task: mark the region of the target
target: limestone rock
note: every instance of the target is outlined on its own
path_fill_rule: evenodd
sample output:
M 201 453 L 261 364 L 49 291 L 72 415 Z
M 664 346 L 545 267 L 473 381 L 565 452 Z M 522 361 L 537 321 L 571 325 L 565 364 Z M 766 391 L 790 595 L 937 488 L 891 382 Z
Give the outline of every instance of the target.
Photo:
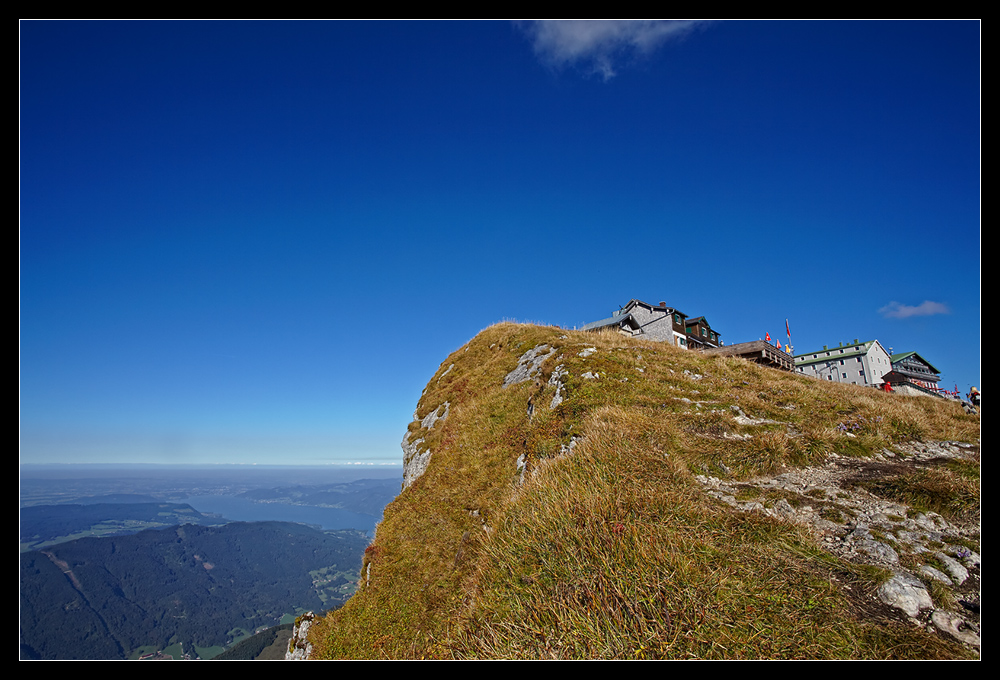
M 450 406 L 450 402 L 446 401 L 427 415 L 421 422 L 421 427 L 428 429 L 432 429 L 438 420 L 444 420 L 448 415 Z M 445 410 L 441 413 L 442 408 Z
M 981 644 L 980 632 L 978 627 L 974 628 L 963 618 L 953 613 L 942 610 L 937 610 L 931 615 L 931 620 L 935 627 L 944 632 L 969 645 L 979 648 Z
M 564 400 L 563 393 L 564 388 L 563 383 L 563 379 L 568 373 L 563 364 L 559 364 L 554 368 L 547 385 L 555 386 L 556 392 L 551 401 L 550 405 L 550 409 L 555 409 Z
M 312 646 L 308 641 L 308 631 L 315 618 L 314 613 L 310 611 L 304 614 L 297 619 L 293 629 L 293 633 L 289 643 L 289 648 L 286 652 L 285 661 L 301 660 L 308 660 L 312 652 Z
M 907 572 L 896 572 L 893 577 L 878 589 L 878 596 L 884 603 L 902 610 L 910 617 L 916 617 L 921 610 L 934 608 L 933 602 L 928 592 L 921 581 Z
M 407 488 L 427 470 L 431 456 L 431 452 L 429 449 L 423 452 L 419 452 L 419 445 L 424 442 L 424 438 L 419 438 L 412 442 L 409 442 L 410 433 L 407 432 L 401 444 L 404 455 L 404 472 L 403 489 Z
M 943 584 L 952 585 L 952 580 L 945 574 L 939 570 L 929 565 L 922 565 L 920 568 L 920 573 Z
M 959 585 L 965 582 L 969 575 L 968 570 L 960 563 L 956 560 L 945 554 L 937 551 L 935 555 L 944 565 L 948 573 L 955 582 Z
M 505 377 L 503 384 L 503 388 L 516 384 L 530 380 L 538 373 L 543 362 L 556 352 L 556 348 L 551 348 L 546 344 L 541 344 L 523 354 L 519 359 L 518 366 Z
M 413 433 L 407 431 L 400 445 L 403 450 L 404 475 L 403 489 L 407 488 L 427 470 L 431 456 L 431 450 L 420 451 L 420 444 L 424 442 L 424 438 L 418 438 L 410 443 L 410 438 Z M 450 402 L 446 401 L 426 415 L 420 422 L 423 429 L 433 429 L 436 423 L 447 418 L 450 407 Z M 418 416 L 415 411 L 414 420 Z

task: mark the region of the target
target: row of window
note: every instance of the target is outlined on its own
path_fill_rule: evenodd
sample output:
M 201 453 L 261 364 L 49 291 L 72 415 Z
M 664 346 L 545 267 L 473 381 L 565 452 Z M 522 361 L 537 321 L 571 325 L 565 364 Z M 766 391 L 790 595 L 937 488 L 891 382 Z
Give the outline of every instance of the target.
M 714 342 L 718 343 L 718 337 L 717 333 L 713 332 L 709 332 L 706 328 L 702 327 L 700 330 L 702 337 L 710 338 Z M 692 329 L 695 327 L 689 327 L 685 329 L 687 330 L 688 334 L 692 334 Z
M 857 346 L 852 349 L 850 348 L 840 348 L 837 352 L 842 355 L 846 350 L 857 351 L 861 351 L 863 347 Z M 825 352 L 825 356 L 830 356 L 835 352 L 829 351 Z M 812 359 L 818 359 L 819 353 L 813 355 Z
M 866 384 L 868 382 L 863 369 L 859 371 L 859 377 L 863 378 Z M 842 379 L 848 379 L 848 372 L 842 372 L 841 375 Z M 828 380 L 832 381 L 832 374 L 829 374 L 827 377 Z

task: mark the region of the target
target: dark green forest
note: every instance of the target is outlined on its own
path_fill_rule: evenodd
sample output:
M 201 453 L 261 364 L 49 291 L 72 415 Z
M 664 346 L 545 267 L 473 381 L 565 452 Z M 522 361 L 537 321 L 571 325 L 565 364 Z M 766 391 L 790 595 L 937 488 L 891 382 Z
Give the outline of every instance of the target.
M 323 610 L 338 606 L 345 599 L 358 572 L 368 540 L 362 533 L 350 531 L 321 531 L 297 524 L 277 522 L 232 523 L 219 527 L 187 525 L 117 537 L 80 539 L 21 554 L 21 657 L 37 659 L 123 659 L 140 646 L 163 648 L 176 642 L 202 647 L 232 644 L 231 632 L 238 628 L 249 631 L 278 624 L 281 615 L 303 610 Z
M 252 660 L 283 660 L 293 631 L 293 624 L 282 624 L 268 629 L 241 641 L 213 659 L 219 661 Z
M 170 503 L 153 501 L 141 503 L 130 502 L 87 504 L 40 505 L 20 508 L 20 541 L 22 549 L 43 548 L 46 544 L 74 538 L 82 538 L 81 533 L 91 533 L 102 536 L 134 534 L 139 530 L 157 528 L 181 524 L 219 525 L 227 521 L 204 515 L 187 504 Z

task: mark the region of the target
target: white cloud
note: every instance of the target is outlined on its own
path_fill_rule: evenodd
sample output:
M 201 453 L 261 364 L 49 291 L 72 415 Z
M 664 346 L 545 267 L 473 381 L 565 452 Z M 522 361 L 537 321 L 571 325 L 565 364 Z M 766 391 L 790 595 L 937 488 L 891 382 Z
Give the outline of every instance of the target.
M 615 63 L 627 58 L 630 53 L 640 56 L 647 56 L 669 40 L 679 38 L 691 30 L 699 22 L 689 21 L 610 21 L 567 20 L 563 21 L 536 21 L 523 25 L 531 40 L 535 52 L 543 62 L 555 68 L 560 68 L 577 63 L 587 66 L 607 80 L 615 75 Z
M 927 316 L 939 314 L 949 314 L 950 310 L 945 304 L 927 300 L 916 306 L 905 305 L 894 301 L 878 310 L 884 317 L 891 318 L 907 318 L 913 316 Z

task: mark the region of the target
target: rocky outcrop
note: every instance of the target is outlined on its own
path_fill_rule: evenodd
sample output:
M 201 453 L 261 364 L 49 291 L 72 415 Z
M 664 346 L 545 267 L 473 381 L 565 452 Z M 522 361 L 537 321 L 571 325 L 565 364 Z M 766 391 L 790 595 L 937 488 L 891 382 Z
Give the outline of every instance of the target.
M 915 442 L 898 445 L 875 459 L 844 458 L 831 454 L 826 464 L 743 481 L 726 481 L 703 475 L 696 477 L 711 496 L 744 512 L 759 512 L 780 520 L 806 526 L 814 533 L 821 547 L 849 561 L 887 568 L 893 575 L 878 589 L 877 596 L 884 603 L 975 648 L 979 648 L 980 556 L 965 545 L 970 537 L 979 537 L 978 521 L 949 520 L 937 513 L 915 511 L 905 503 L 888 500 L 867 492 L 857 481 L 901 474 L 943 461 L 970 458 L 973 446 L 951 442 Z M 936 585 L 939 602 L 931 597 Z
M 404 469 L 403 474 L 403 489 L 409 488 L 426 470 L 430 462 L 431 452 L 429 449 L 420 452 L 420 445 L 424 442 L 424 438 L 418 438 L 411 442 L 409 441 L 411 433 L 407 432 L 401 444 L 403 452 Z
M 533 379 L 539 371 L 542 364 L 547 359 L 555 353 L 556 349 L 550 347 L 546 344 L 541 344 L 524 353 L 519 359 L 517 367 L 509 373 L 508 373 L 503 382 L 503 388 Z
M 425 472 L 429 464 L 431 457 L 430 449 L 421 450 L 420 445 L 426 441 L 422 437 L 409 442 L 413 433 L 408 431 L 404 436 L 401 446 L 404 454 L 404 472 L 403 489 L 408 487 Z M 429 413 L 420 421 L 422 430 L 432 430 L 438 421 L 443 421 L 448 415 L 450 403 L 446 401 Z
M 568 374 L 563 364 L 560 364 L 555 367 L 547 384 L 555 387 L 555 393 L 550 403 L 550 409 L 554 409 L 563 402 L 565 393 L 564 379 Z
M 289 647 L 285 657 L 285 661 L 308 660 L 312 653 L 312 645 L 307 638 L 308 632 L 315 618 L 314 612 L 307 612 L 296 619 L 293 629 L 292 637 L 289 642 Z

